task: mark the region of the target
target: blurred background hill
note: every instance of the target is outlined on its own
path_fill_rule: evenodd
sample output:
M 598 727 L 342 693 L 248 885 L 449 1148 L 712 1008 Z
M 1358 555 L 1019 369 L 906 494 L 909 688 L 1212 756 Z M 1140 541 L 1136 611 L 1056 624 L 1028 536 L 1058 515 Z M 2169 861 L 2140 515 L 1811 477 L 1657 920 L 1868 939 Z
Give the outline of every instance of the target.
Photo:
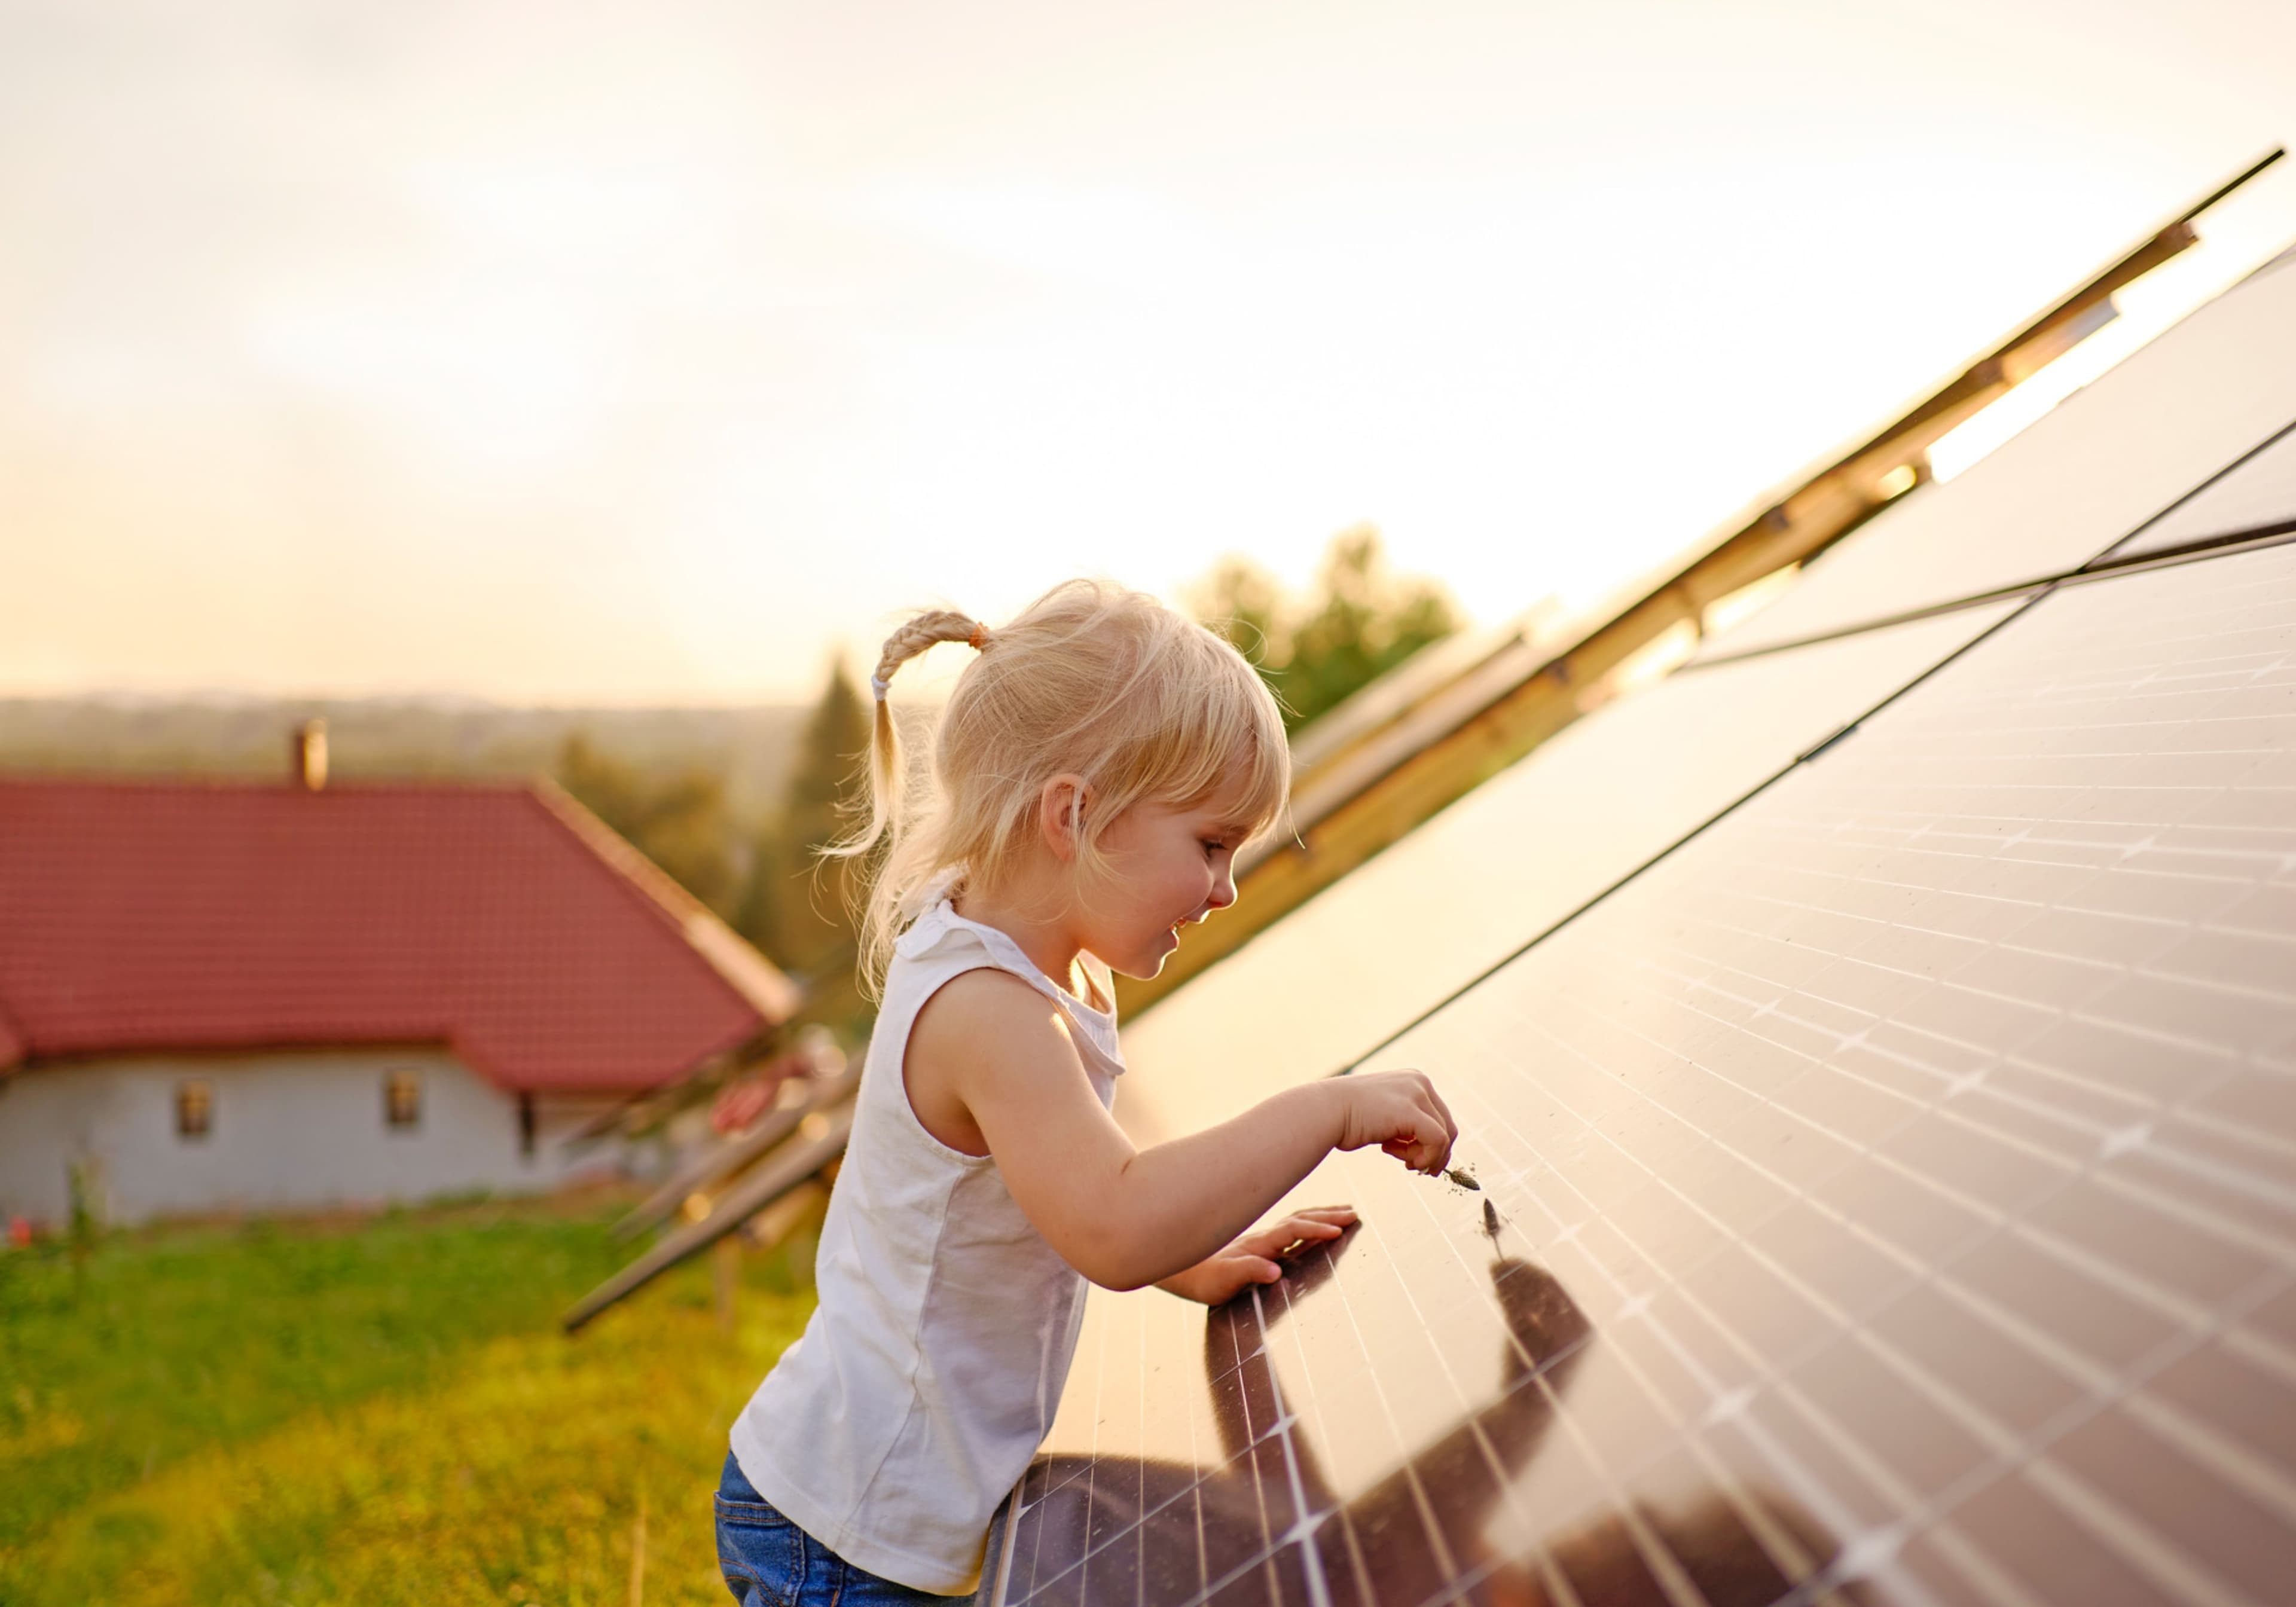
M 604 753 L 649 772 L 707 767 L 722 775 L 727 808 L 736 818 L 761 818 L 777 806 L 807 709 L 798 702 L 720 708 L 521 708 L 475 699 L 411 698 L 316 699 L 230 695 L 172 697 L 97 695 L 0 699 L 0 768 L 32 772 L 129 773 L 261 777 L 286 775 L 286 733 L 307 718 L 328 720 L 332 769 L 344 778 L 420 775 L 519 778 L 554 770 L 568 739 L 580 734 Z

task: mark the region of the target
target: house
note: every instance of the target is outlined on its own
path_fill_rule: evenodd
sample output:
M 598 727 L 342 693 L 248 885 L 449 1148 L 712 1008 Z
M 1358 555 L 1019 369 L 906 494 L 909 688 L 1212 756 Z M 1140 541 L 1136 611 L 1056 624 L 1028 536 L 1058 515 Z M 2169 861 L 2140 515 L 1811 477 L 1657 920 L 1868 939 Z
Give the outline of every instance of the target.
M 188 780 L 0 778 L 0 1213 L 53 1223 L 69 1213 L 75 1174 L 105 1216 L 127 1222 L 168 1213 L 365 1205 L 463 1191 L 537 1192 L 628 1159 L 611 1142 L 573 1157 L 560 1142 L 625 1099 L 739 1052 L 797 1009 L 795 985 L 555 785 L 325 783 L 322 735 L 288 784 Z

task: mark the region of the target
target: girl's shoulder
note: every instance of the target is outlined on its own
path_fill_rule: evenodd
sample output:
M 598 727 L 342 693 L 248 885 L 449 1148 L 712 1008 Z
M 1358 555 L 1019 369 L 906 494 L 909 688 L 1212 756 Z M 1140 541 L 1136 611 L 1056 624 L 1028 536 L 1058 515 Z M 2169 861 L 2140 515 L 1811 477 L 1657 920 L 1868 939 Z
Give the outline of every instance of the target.
M 1008 958 L 999 951 L 996 939 L 1004 936 L 995 930 L 956 914 L 949 899 L 944 897 L 922 908 L 893 944 L 894 965 L 906 962 L 914 964 L 946 957 L 962 956 L 977 959 L 986 954 L 1002 966 Z
M 1027 986 L 1049 994 L 1055 991 L 1010 938 L 994 929 L 956 914 L 945 899 L 922 912 L 897 939 L 884 982 L 881 1012 L 898 1003 L 916 1010 L 968 973 L 976 971 L 999 972 L 1015 987 Z
M 1076 1034 L 1117 1070 L 1121 1070 L 1111 975 L 1097 959 L 1088 956 L 1082 962 L 1095 996 L 1092 1001 L 1082 1000 L 1053 982 L 1008 933 L 958 914 L 946 896 L 924 908 L 897 941 L 884 993 L 889 1003 L 897 994 L 934 993 L 962 972 L 991 968 L 1009 974 L 1054 1004 L 1069 1018 Z
M 957 914 L 951 896 L 945 891 L 930 900 L 894 942 L 893 955 L 896 964 L 905 960 L 913 963 L 950 957 L 978 963 L 984 958 L 999 968 L 1015 971 L 1029 980 L 1046 980 L 1016 941 L 1001 930 Z

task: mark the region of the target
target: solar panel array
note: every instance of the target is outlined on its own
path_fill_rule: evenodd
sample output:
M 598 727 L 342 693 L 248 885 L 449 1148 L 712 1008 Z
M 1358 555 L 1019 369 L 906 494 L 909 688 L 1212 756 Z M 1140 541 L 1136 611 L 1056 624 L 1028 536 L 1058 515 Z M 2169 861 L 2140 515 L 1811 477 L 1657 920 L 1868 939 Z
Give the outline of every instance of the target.
M 2296 545 L 2280 543 L 2062 588 L 2030 605 L 1996 604 L 1688 672 L 1594 717 L 1276 926 L 1130 1029 L 1127 1120 L 1144 1139 L 1202 1125 L 1275 1086 L 1331 1070 L 1463 987 L 1372 1063 L 1427 1067 L 1458 1112 L 1480 1194 L 1413 1177 L 1377 1155 L 1332 1157 L 1291 1202 L 1354 1201 L 1364 1223 L 1278 1283 L 1210 1315 L 1159 1294 L 1095 1298 L 1060 1420 L 996 1537 L 986 1599 L 1004 1603 L 1606 1603 L 2276 1602 L 2296 1573 Z M 2125 549 L 2180 545 L 2172 519 L 2254 530 L 2282 519 L 2294 458 L 2270 441 L 2296 412 L 2296 273 L 2269 272 L 2216 303 L 1931 499 L 1921 522 L 1883 516 L 1809 574 L 1800 615 L 1741 640 L 1763 648 L 1867 618 L 1891 549 L 1918 556 L 1923 602 L 2086 562 L 2164 509 Z M 2065 524 L 2046 529 L 2045 480 L 2085 471 Z M 2189 406 L 2121 382 L 2141 363 L 2152 381 L 2214 387 Z M 1956 502 L 1987 539 L 1933 541 Z M 2084 458 L 2062 422 L 2082 402 L 2099 449 Z
M 1865 1601 L 2040 1603 L 2273 1602 L 2296 1573 L 2296 546 L 2096 583 L 2049 598 L 1431 1019 L 1382 1058 L 1438 1070 L 1485 1186 L 1480 1196 L 1412 1177 L 1378 1157 L 1336 1157 L 1299 1197 L 1352 1196 L 1365 1219 L 1325 1266 L 1205 1319 L 1161 1297 L 1099 1300 L 1050 1451 L 1022 1485 L 999 1557 L 1004 1602 Z

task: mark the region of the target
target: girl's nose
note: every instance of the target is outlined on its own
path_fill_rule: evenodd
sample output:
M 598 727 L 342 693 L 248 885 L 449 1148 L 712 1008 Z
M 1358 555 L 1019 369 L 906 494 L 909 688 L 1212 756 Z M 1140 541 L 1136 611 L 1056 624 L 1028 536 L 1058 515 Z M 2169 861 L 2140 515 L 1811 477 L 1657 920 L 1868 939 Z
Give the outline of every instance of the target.
M 1209 908 L 1212 910 L 1223 909 L 1234 904 L 1237 897 L 1232 868 L 1223 867 L 1217 876 L 1208 899 Z

